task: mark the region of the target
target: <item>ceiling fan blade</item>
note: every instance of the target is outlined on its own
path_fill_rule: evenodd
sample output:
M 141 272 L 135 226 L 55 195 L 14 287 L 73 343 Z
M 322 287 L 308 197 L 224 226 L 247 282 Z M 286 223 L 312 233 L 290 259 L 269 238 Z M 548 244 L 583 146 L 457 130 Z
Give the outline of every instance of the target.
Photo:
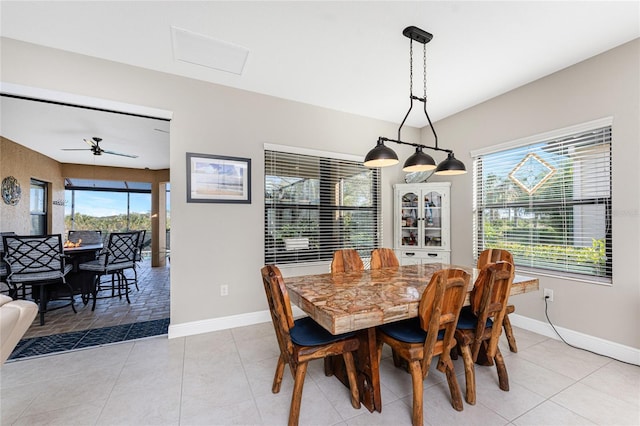
M 92 148 L 96 146 L 96 142 L 94 140 L 84 139 L 83 138 L 84 142 L 85 142 Z
M 114 155 L 122 156 L 132 158 L 138 158 L 138 156 L 137 155 L 127 154 L 117 152 L 106 150 L 102 150 L 103 153 Z
M 62 149 L 60 150 L 67 151 L 91 151 L 91 149 Z

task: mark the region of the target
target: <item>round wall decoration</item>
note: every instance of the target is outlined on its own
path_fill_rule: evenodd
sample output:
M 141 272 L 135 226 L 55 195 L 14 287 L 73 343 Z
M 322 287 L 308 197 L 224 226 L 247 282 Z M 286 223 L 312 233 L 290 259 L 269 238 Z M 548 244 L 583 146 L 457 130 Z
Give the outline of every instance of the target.
M 1 185 L 2 197 L 5 203 L 9 205 L 16 205 L 20 201 L 21 195 L 21 188 L 19 183 L 16 178 L 12 176 L 8 176 L 3 179 Z

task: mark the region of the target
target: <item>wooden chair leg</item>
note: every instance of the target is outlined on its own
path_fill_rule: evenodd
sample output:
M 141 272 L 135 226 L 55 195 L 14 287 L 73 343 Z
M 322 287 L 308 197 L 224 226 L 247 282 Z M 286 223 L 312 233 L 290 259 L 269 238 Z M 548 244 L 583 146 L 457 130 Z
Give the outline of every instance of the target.
M 501 390 L 505 391 L 509 391 L 509 384 L 508 375 L 504 361 L 504 359 L 499 349 L 497 349 L 495 357 L 495 362 L 499 380 L 499 386 Z
M 279 393 L 283 377 L 285 365 L 284 357 L 280 354 L 277 364 L 276 370 L 272 387 L 272 393 Z
M 503 322 L 503 326 L 505 333 L 505 335 L 508 341 L 510 351 L 514 353 L 518 352 L 517 346 L 515 338 L 509 318 L 508 314 L 514 312 L 515 308 L 512 304 L 507 306 L 507 311 L 504 317 Z
M 328 356 L 323 359 L 324 366 L 324 375 L 328 377 L 333 376 L 334 372 L 333 369 L 332 360 L 332 356 Z
M 288 425 L 291 426 L 297 426 L 299 419 L 301 402 L 303 387 L 307 369 L 308 363 L 306 362 L 301 362 L 296 368 L 293 392 L 292 397 Z
M 353 407 L 357 409 L 361 407 L 359 396 L 359 393 L 356 375 L 355 362 L 354 364 L 353 354 L 350 352 L 344 352 L 343 355 L 347 372 L 351 396 L 351 402 Z
M 451 400 L 453 408 L 457 411 L 463 411 L 463 405 L 460 388 L 457 379 L 455 372 L 453 368 L 447 368 L 445 372 L 446 374 L 451 396 Z
M 471 354 L 469 346 L 460 346 L 462 354 L 464 364 L 465 374 L 465 387 L 466 385 L 465 399 L 469 405 L 475 405 L 476 401 L 476 397 L 475 390 L 476 389 L 474 363 Z
M 392 355 L 393 363 L 395 367 L 400 368 L 406 367 L 406 365 L 403 361 L 403 359 L 399 356 L 397 354 L 395 350 L 392 350 Z
M 423 426 L 423 379 L 420 361 L 412 361 L 408 363 L 412 379 L 413 397 L 412 422 L 413 426 Z

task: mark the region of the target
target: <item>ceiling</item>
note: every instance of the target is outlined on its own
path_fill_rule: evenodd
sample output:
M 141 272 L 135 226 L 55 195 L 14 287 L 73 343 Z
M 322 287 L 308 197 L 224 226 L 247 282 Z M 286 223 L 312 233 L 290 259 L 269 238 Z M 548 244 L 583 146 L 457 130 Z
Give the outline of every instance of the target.
M 427 46 L 427 90 L 429 115 L 436 121 L 605 51 L 640 36 L 640 2 L 586 1 L 550 2 L 528 1 L 440 1 L 272 2 L 219 1 L 59 2 L 1 1 L 0 6 L 0 32 L 1 36 L 87 55 L 392 122 L 400 123 L 409 105 L 409 40 L 401 34 L 404 28 L 413 24 L 435 35 Z M 111 166 L 168 168 L 168 123 L 162 125 L 148 119 L 134 120 L 128 116 L 2 98 L 1 113 L 2 135 L 65 162 L 92 164 L 100 160 Z M 173 48 L 172 27 L 249 50 L 243 72 L 239 75 L 176 59 L 184 53 Z M 102 148 L 139 155 L 139 159 L 65 151 L 59 148 L 84 148 L 83 138 L 103 137 Z M 422 95 L 422 45 L 414 44 L 414 94 Z M 427 122 L 418 110 L 406 123 L 422 128 Z M 22 125 L 27 114 L 30 118 L 28 128 Z

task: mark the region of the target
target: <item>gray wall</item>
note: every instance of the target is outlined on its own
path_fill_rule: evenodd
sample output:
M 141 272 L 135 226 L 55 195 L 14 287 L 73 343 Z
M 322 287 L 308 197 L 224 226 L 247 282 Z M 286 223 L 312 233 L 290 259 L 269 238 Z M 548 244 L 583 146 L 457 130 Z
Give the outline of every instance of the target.
M 640 38 L 524 86 L 440 121 L 436 124 L 439 140 L 448 147 L 454 149 L 457 157 L 464 161 L 469 170 L 472 164 L 469 151 L 605 117 L 613 117 L 612 137 L 613 165 L 613 285 L 607 286 L 540 276 L 540 287 L 554 289 L 554 299 L 549 308 L 549 314 L 556 325 L 586 334 L 633 347 L 640 348 L 640 242 L 640 84 Z M 472 263 L 472 173 L 452 179 L 452 263 L 467 264 Z M 516 304 L 516 313 L 545 322 L 544 304 L 541 292 L 519 296 L 512 301 Z M 429 133 L 423 129 L 424 141 L 429 141 Z

